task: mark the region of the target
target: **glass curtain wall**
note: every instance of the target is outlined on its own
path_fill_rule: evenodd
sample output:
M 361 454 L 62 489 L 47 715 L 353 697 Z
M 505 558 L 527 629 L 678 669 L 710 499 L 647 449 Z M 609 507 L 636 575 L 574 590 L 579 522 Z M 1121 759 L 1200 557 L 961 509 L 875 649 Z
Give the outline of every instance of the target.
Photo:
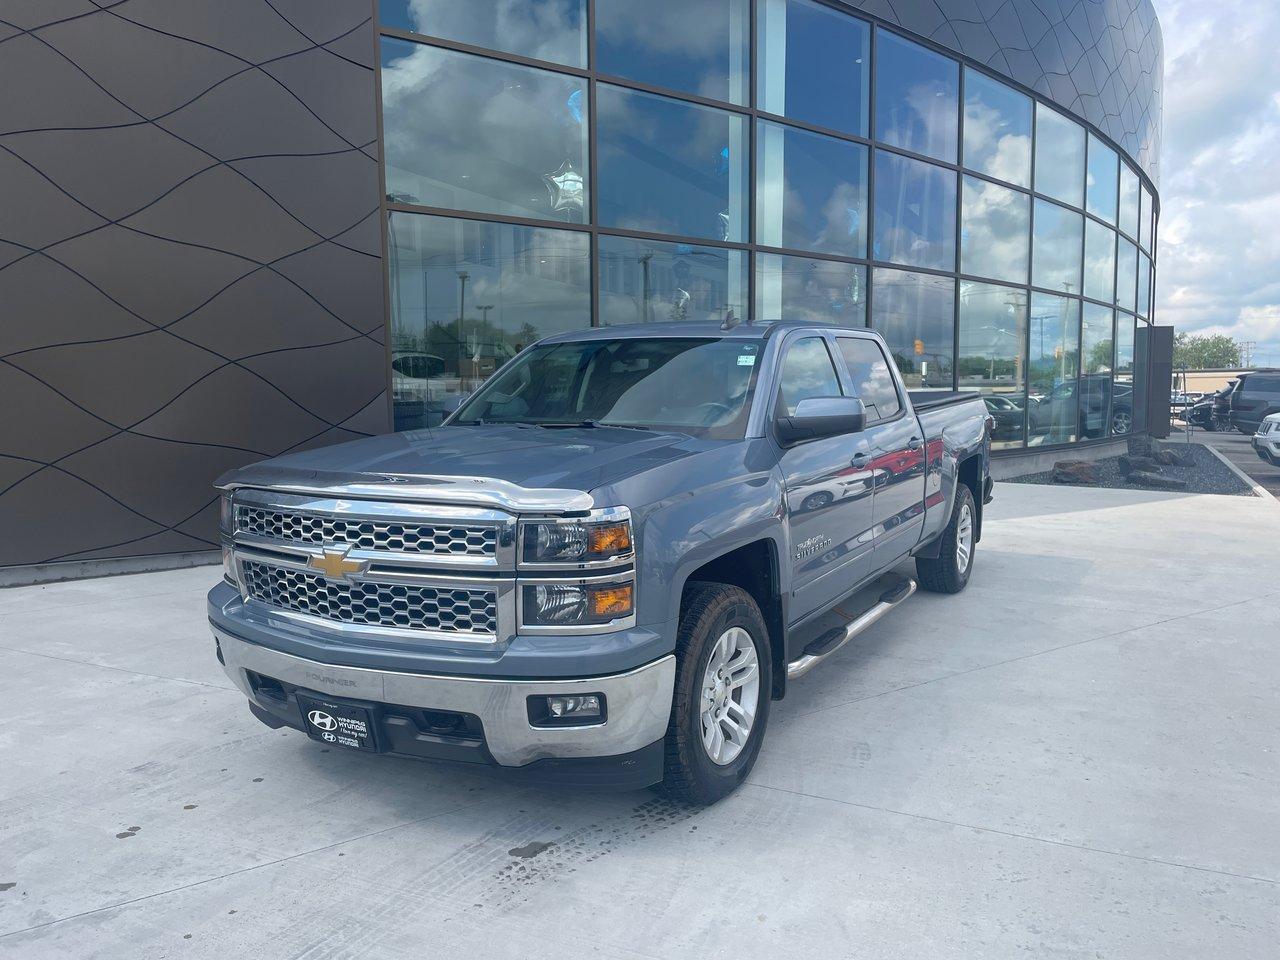
M 879 330 L 911 389 L 976 389 L 997 422 L 997 448 L 1054 445 L 1121 435 L 1141 423 L 1142 357 L 1135 363 L 1135 325 L 1152 320 L 1156 196 L 1136 167 L 1098 132 L 993 74 L 827 0 L 534 0 L 380 0 L 381 79 L 392 390 L 397 429 L 436 425 L 470 392 L 529 342 L 561 330 L 639 322 L 798 320 Z

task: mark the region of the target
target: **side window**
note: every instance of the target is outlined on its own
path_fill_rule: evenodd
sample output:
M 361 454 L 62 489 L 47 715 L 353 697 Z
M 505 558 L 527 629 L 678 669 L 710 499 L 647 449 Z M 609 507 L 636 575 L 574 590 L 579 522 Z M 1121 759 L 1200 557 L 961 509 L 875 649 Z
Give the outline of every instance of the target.
M 866 408 L 868 423 L 892 418 L 902 410 L 902 404 L 887 361 L 879 345 L 873 340 L 840 336 L 837 342 L 849 372 L 854 395 L 862 400 Z
M 801 400 L 812 398 L 838 397 L 842 395 L 837 374 L 824 340 L 820 337 L 806 337 L 795 342 L 789 347 L 783 365 L 779 389 L 778 416 L 792 416 Z

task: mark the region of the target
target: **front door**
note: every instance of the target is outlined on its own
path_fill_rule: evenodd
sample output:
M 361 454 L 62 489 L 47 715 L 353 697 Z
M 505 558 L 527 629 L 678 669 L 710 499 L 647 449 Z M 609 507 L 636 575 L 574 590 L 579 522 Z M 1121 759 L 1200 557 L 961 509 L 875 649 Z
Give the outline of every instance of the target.
M 870 458 L 870 449 L 864 434 L 829 437 L 795 444 L 784 451 L 780 463 L 785 489 L 791 539 L 789 545 L 793 594 L 792 609 L 799 617 L 839 601 L 870 573 L 874 486 L 872 472 L 865 465 Z M 797 337 L 786 344 L 774 415 L 788 416 L 802 399 L 816 397 L 837 397 L 844 394 L 825 338 L 813 334 Z

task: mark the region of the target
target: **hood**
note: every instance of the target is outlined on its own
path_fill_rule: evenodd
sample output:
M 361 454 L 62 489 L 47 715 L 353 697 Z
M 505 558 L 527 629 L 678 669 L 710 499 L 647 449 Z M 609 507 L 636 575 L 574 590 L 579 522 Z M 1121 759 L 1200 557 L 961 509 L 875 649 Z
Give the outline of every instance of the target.
M 524 425 L 494 424 L 471 426 L 453 426 L 373 437 L 267 460 L 228 473 L 217 481 L 218 488 L 263 487 L 323 495 L 471 504 L 534 512 L 560 512 L 590 509 L 594 504 L 590 491 L 660 465 L 691 456 L 714 444 L 684 435 L 605 427 L 549 429 Z

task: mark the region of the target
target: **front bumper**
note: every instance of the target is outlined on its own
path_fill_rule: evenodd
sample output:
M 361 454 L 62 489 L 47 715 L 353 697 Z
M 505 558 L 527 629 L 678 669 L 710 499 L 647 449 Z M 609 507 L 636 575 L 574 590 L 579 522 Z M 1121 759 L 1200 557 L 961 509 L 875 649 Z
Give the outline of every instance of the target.
M 1263 435 L 1255 434 L 1252 438 L 1251 443 L 1258 456 L 1263 459 L 1280 460 L 1280 433 L 1273 431 Z
M 248 698 L 255 715 L 270 725 L 307 729 L 296 694 L 350 702 L 373 709 L 380 750 L 403 755 L 486 764 L 504 771 L 523 771 L 533 780 L 565 780 L 613 786 L 640 787 L 661 779 L 662 756 L 661 743 L 669 721 L 675 676 L 675 658 L 669 655 L 625 673 L 579 679 L 525 680 L 419 674 L 319 663 L 248 642 L 211 623 L 225 671 Z M 544 727 L 531 725 L 526 699 L 532 695 L 603 693 L 607 706 L 606 721 L 589 727 Z M 462 717 L 455 730 L 442 733 L 431 721 L 443 717 Z

